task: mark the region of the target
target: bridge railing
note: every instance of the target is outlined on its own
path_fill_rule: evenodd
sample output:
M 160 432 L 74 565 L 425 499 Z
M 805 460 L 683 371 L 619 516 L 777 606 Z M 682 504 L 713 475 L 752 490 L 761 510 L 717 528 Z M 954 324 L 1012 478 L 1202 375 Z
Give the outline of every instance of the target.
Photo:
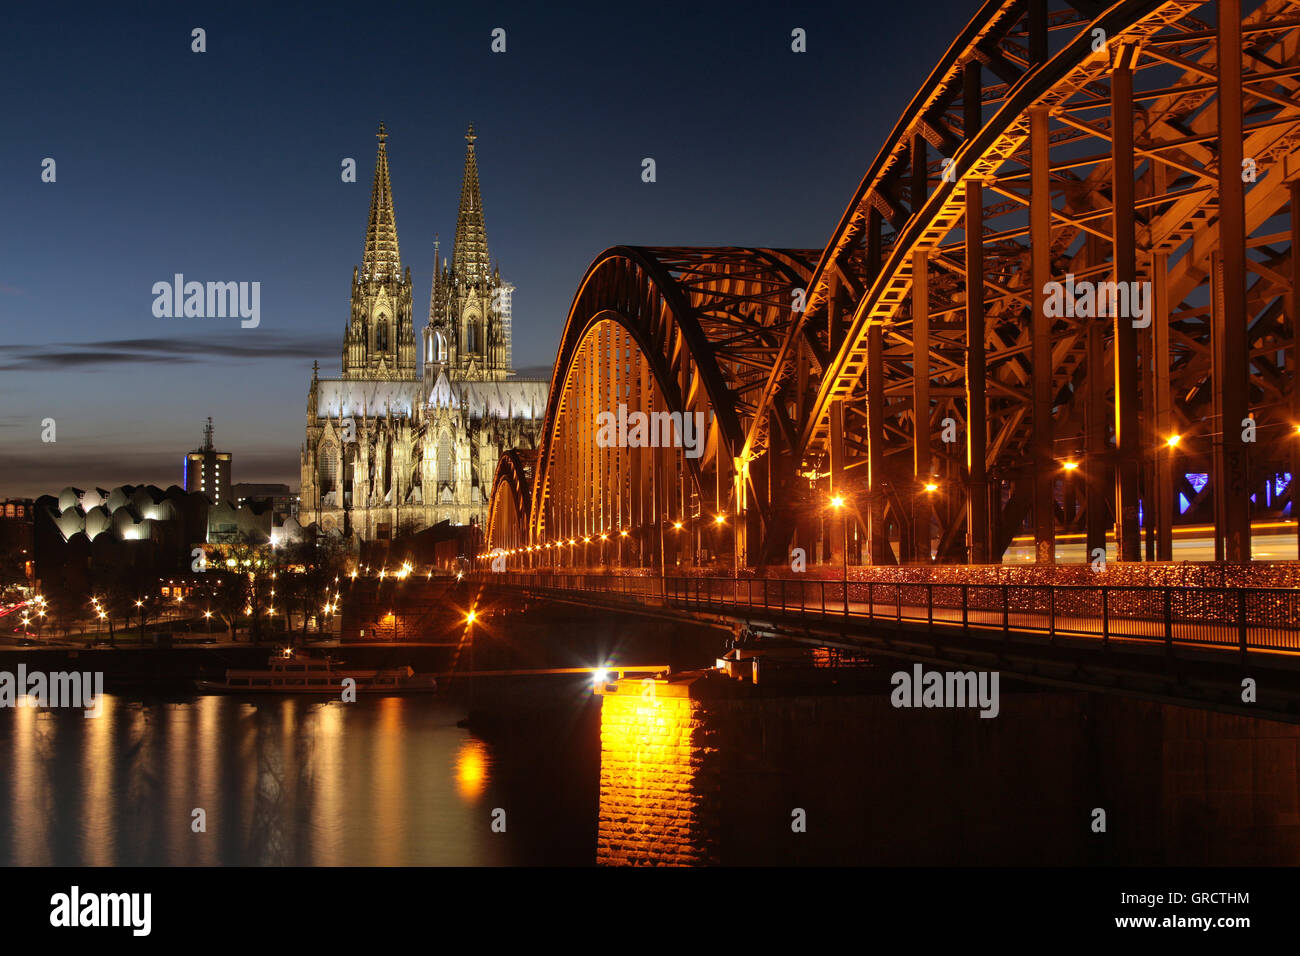
M 1300 589 L 1266 588 L 913 583 L 776 578 L 644 577 L 581 573 L 529 572 L 486 575 L 491 583 L 546 591 L 607 593 L 635 601 L 704 611 L 738 609 L 782 619 L 827 620 L 836 618 L 988 633 L 1042 634 L 1048 637 L 1092 638 L 1105 642 L 1138 642 L 1246 650 L 1300 651 Z

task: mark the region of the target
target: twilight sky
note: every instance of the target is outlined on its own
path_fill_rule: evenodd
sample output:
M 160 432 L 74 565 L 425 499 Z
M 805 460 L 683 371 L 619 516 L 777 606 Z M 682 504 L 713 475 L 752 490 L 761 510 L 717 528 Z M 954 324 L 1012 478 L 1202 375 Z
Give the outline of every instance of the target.
M 0 498 L 130 482 L 181 483 L 182 455 L 200 442 L 203 418 L 213 416 L 218 447 L 234 454 L 234 481 L 297 481 L 311 361 L 337 376 L 353 266 L 360 265 L 379 121 L 385 121 L 399 240 L 413 277 L 417 342 L 427 314 L 435 232 L 451 252 L 468 122 L 474 122 L 490 252 L 514 285 L 514 359 L 518 368 L 549 371 L 573 292 L 589 262 L 616 244 L 822 247 L 889 129 L 977 5 L 972 0 L 883 5 L 798 3 L 458 4 L 21 4 L 8 9 L 0 36 L 0 89 L 5 133 L 0 139 Z M 242 329 L 238 319 L 155 318 L 151 286 L 177 273 L 189 280 L 261 282 L 261 325 Z M 341 183 L 340 163 L 349 156 L 357 161 L 357 183 Z M 791 53 L 791 30 L 807 30 L 807 53 Z M 657 183 L 640 181 L 642 158 L 656 159 Z M 193 27 L 205 28 L 207 53 L 191 53 Z M 506 29 L 507 52 L 491 53 L 491 31 Z M 41 442 L 43 419 L 56 420 L 55 443 Z M 40 180 L 45 158 L 55 159 L 56 182 Z

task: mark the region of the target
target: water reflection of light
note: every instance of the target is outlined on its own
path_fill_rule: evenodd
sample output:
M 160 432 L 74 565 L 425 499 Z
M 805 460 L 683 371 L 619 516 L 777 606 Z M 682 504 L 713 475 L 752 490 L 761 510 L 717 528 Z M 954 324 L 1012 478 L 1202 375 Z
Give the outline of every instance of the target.
M 456 781 L 458 792 L 465 801 L 475 801 L 483 794 L 488 778 L 488 767 L 489 761 L 487 748 L 483 741 L 473 738 L 468 738 L 461 744 L 456 757 Z
M 344 858 L 343 819 L 347 802 L 345 770 L 346 764 L 343 748 L 343 733 L 344 709 L 349 706 L 337 701 L 330 701 L 311 707 L 316 729 L 312 779 L 315 798 L 310 802 L 315 834 L 310 847 L 316 865 L 333 864 Z
M 218 807 L 209 805 L 212 801 L 204 799 L 203 795 L 213 793 L 222 778 L 221 757 L 224 749 L 220 746 L 222 709 L 229 699 L 210 695 L 198 697 L 193 706 L 195 719 L 190 737 L 197 765 L 194 774 L 192 807 L 188 807 L 192 824 L 194 807 L 204 807 L 209 831 L 222 821 L 213 818 L 220 812 Z M 217 844 L 215 840 L 196 840 L 198 847 L 191 849 L 195 861 L 206 866 L 215 865 L 218 861 L 216 852 Z
M 701 719 L 694 702 L 686 696 L 664 696 L 658 693 L 662 682 L 649 682 L 637 692 L 628 681 L 619 686 L 629 692 L 603 695 L 601 705 L 600 842 L 597 863 L 671 864 L 709 862 L 713 851 L 700 810 L 696 776 L 710 748 L 701 745 L 695 730 Z
M 371 819 L 372 831 L 371 844 L 376 855 L 374 865 L 395 866 L 404 864 L 405 843 L 400 821 L 405 820 L 407 811 L 406 768 L 404 754 L 403 730 L 406 724 L 406 701 L 400 696 L 383 697 L 377 702 L 378 718 L 372 729 L 373 738 L 372 749 L 375 757 L 371 765 L 371 798 L 376 811 Z
M 20 866 L 49 865 L 44 844 L 45 822 L 42 807 L 48 806 L 49 798 L 44 771 L 45 755 L 36 709 L 23 706 L 14 711 L 13 745 L 11 777 L 12 787 L 10 802 L 13 811 L 6 823 L 10 826 L 13 840 L 13 862 Z
M 86 720 L 82 751 L 82 775 L 84 780 L 83 825 L 82 834 L 85 862 L 92 866 L 112 866 L 116 861 L 116 828 L 112 825 L 116 812 L 117 785 L 114 780 L 116 765 L 114 750 L 114 734 L 117 706 L 116 698 L 105 695 L 101 697 L 102 709 L 99 717 Z

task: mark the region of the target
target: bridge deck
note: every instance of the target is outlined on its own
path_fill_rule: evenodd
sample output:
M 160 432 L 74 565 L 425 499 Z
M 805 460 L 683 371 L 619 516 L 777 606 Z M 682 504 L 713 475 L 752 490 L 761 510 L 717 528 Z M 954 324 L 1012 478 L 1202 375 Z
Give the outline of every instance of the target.
M 947 631 L 976 629 L 1011 634 L 1092 639 L 1102 642 L 1161 644 L 1252 654 L 1300 655 L 1300 589 L 1219 587 L 1209 588 L 945 584 L 843 581 L 785 579 L 638 577 L 597 574 L 528 573 L 491 575 L 493 582 L 555 592 L 593 592 L 685 610 L 742 612 L 754 616 L 795 618 L 809 622 L 891 622 Z

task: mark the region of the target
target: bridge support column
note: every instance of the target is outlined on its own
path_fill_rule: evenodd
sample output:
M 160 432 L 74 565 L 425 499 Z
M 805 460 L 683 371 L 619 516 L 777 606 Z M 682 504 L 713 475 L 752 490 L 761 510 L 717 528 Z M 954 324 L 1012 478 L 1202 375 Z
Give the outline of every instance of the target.
M 1052 321 L 1046 314 L 1046 287 L 1050 279 L 1050 237 L 1051 207 L 1048 124 L 1047 108 L 1033 108 L 1030 112 L 1030 246 L 1032 295 L 1031 336 L 1032 367 L 1031 371 L 1033 444 L 1035 461 L 1032 466 L 1032 502 L 1036 563 L 1051 564 L 1055 563 L 1054 540 L 1054 485 L 1055 475 L 1053 401 Z
M 842 399 L 835 399 L 830 406 L 830 494 L 833 499 L 842 499 L 842 505 L 830 507 L 827 511 L 831 562 L 833 566 L 847 565 L 847 521 L 853 502 L 845 486 L 844 469 L 844 404 Z
M 1149 364 L 1154 390 L 1152 405 L 1154 422 L 1151 431 L 1150 444 L 1154 458 L 1152 498 L 1155 529 L 1155 560 L 1165 562 L 1172 560 L 1172 533 L 1175 510 L 1174 506 L 1178 493 L 1174 471 L 1173 450 L 1165 445 L 1167 437 L 1174 431 L 1169 371 L 1171 357 L 1169 346 L 1168 255 L 1156 254 L 1152 264 L 1153 299 L 1152 354 Z
M 1111 413 L 1107 397 L 1107 382 L 1105 376 L 1105 341 L 1107 320 L 1103 318 L 1087 319 L 1087 362 L 1085 430 L 1085 517 L 1086 561 L 1092 561 L 1097 554 L 1106 555 L 1110 505 L 1109 489 L 1112 484 L 1112 471 L 1108 448 Z M 1094 235 L 1086 239 L 1088 252 L 1087 265 L 1091 267 L 1102 261 L 1101 240 Z
M 984 564 L 990 560 L 989 513 L 989 492 L 987 478 L 987 414 L 985 332 L 983 290 L 983 212 L 982 183 L 973 180 L 967 183 L 965 237 L 966 279 L 965 285 L 966 305 L 966 460 L 968 476 L 967 503 L 967 562 L 973 564 Z M 978 78 L 978 63 L 973 74 Z M 978 113 L 978 98 L 974 109 Z M 968 68 L 967 77 L 973 72 Z
M 748 567 L 749 561 L 749 538 L 751 530 L 751 522 L 757 519 L 757 514 L 750 514 L 748 488 L 750 475 L 749 466 L 743 458 L 737 457 L 734 460 L 734 495 L 736 517 L 734 530 L 736 563 L 737 569 Z
M 881 326 L 872 324 L 868 330 L 867 381 L 868 497 L 867 534 L 868 564 L 878 565 L 889 564 L 890 547 L 885 517 L 884 422 L 883 346 Z
M 1242 422 L 1248 411 L 1248 363 L 1244 186 L 1241 174 L 1244 148 L 1240 0 L 1218 0 L 1219 235 L 1220 244 L 1214 267 L 1215 291 L 1212 325 L 1215 420 L 1213 492 L 1216 516 L 1216 559 L 1236 562 L 1251 560 L 1248 459 L 1242 436 Z
M 931 499 L 926 487 L 931 481 L 930 388 L 928 254 L 924 250 L 913 253 L 912 323 L 913 327 L 913 406 L 914 432 L 913 436 L 914 480 L 912 492 L 912 530 L 913 534 L 911 561 L 929 564 L 931 555 Z M 953 489 L 945 489 L 945 493 L 951 494 Z
M 1290 184 L 1291 262 L 1291 286 L 1287 310 L 1293 332 L 1300 324 L 1300 162 L 1296 162 L 1297 174 Z M 1291 500 L 1291 519 L 1296 520 L 1297 546 L 1300 555 L 1300 494 L 1296 494 L 1300 486 L 1300 438 L 1291 436 L 1291 478 L 1288 489 Z M 1300 423 L 1300 343 L 1293 342 L 1291 357 L 1291 401 L 1294 421 Z
M 1141 561 L 1139 485 L 1141 454 L 1141 437 L 1138 430 L 1138 350 L 1137 333 L 1132 315 L 1121 315 L 1116 301 L 1111 301 L 1114 318 L 1115 431 L 1117 456 L 1115 499 L 1117 558 L 1121 561 Z M 1112 198 L 1112 222 L 1114 282 L 1125 284 L 1116 288 L 1132 289 L 1136 278 L 1135 200 L 1133 123 L 1133 98 L 1131 61 L 1135 54 L 1134 48 L 1125 46 L 1118 51 L 1111 79 L 1113 187 Z

